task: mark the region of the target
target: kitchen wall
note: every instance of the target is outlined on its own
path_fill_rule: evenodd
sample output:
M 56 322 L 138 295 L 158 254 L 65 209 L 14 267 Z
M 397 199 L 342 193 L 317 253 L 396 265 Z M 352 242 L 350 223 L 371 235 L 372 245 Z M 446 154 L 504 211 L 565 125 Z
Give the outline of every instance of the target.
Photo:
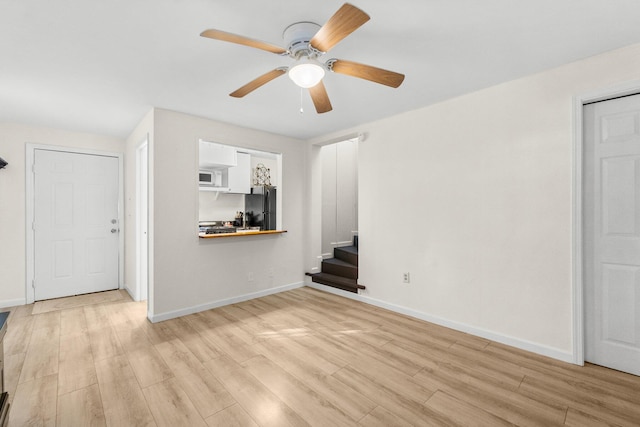
M 0 307 L 6 307 L 25 303 L 26 292 L 25 285 L 26 254 L 25 241 L 25 178 L 26 174 L 25 163 L 26 143 L 30 143 L 115 152 L 120 153 L 124 151 L 124 140 L 112 137 L 11 123 L 0 123 L 0 156 L 10 164 L 4 169 L 0 170 Z
M 574 96 L 636 80 L 640 89 L 640 45 L 634 45 L 427 107 L 311 141 L 307 157 L 313 162 L 310 174 L 317 182 L 317 143 L 359 131 L 365 136 L 359 147 L 359 189 L 360 283 L 366 286 L 361 299 L 564 360 L 572 360 L 572 164 Z M 317 231 L 308 241 L 307 268 L 314 266 L 320 246 Z M 318 224 L 318 201 L 310 197 L 309 224 Z M 411 284 L 402 284 L 402 272 L 411 272 Z
M 153 309 L 150 313 L 153 321 L 170 318 L 248 297 L 302 285 L 304 278 L 304 229 L 303 225 L 305 169 L 305 145 L 303 141 L 253 130 L 172 111 L 156 109 L 154 115 L 153 168 L 153 244 L 154 258 Z M 199 239 L 197 224 L 199 217 L 198 162 L 198 142 L 200 138 L 240 147 L 282 153 L 282 185 L 278 193 L 284 203 L 281 213 L 283 228 L 289 232 L 279 235 L 229 237 L 221 239 Z
M 199 221 L 216 221 L 220 220 L 233 221 L 235 217 L 236 212 L 244 212 L 244 194 L 229 194 L 221 193 L 216 196 L 216 192 L 208 191 L 199 191 Z

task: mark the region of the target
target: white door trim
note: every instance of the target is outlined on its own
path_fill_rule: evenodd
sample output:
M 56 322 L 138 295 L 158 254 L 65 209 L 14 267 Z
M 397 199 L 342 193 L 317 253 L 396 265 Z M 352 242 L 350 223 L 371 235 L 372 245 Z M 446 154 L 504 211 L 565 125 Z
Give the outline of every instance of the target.
M 148 299 L 148 207 L 148 161 L 149 135 L 147 134 L 144 139 L 140 142 L 136 148 L 136 232 L 136 288 L 134 300 L 138 301 Z M 146 215 L 147 233 L 147 239 L 143 238 L 141 231 L 143 219 L 142 214 Z M 143 182 L 147 188 L 146 192 L 147 196 L 146 201 L 141 197 Z M 142 254 L 144 250 L 146 262 L 142 262 Z M 146 276 L 146 290 L 143 286 L 143 280 Z M 146 173 L 146 177 L 142 176 L 143 168 Z M 143 246 L 143 240 L 147 241 L 146 246 Z M 143 269 L 147 271 L 143 276 Z M 143 149 L 145 154 L 143 158 Z
M 572 277 L 573 323 L 572 331 L 573 337 L 573 362 L 578 365 L 584 365 L 585 343 L 585 333 L 584 326 L 585 320 L 584 299 L 583 264 L 583 211 L 582 207 L 583 199 L 582 195 L 583 189 L 583 153 L 584 149 L 583 132 L 583 108 L 585 104 L 640 93 L 640 81 L 632 81 L 620 85 L 578 95 L 574 97 L 574 128 L 573 137 L 572 216 Z
M 121 231 L 119 234 L 119 268 L 118 276 L 119 288 L 122 289 L 124 280 L 124 208 L 124 186 L 123 157 L 122 153 L 110 152 L 70 147 L 55 146 L 35 143 L 27 143 L 25 157 L 25 181 L 26 233 L 26 279 L 25 288 L 26 304 L 34 303 L 35 297 L 33 285 L 35 273 L 34 252 L 35 244 L 33 228 L 35 203 L 34 202 L 35 193 L 33 165 L 35 157 L 35 150 L 39 149 L 43 150 L 81 154 L 109 156 L 118 158 L 119 177 L 118 194 L 118 223 Z

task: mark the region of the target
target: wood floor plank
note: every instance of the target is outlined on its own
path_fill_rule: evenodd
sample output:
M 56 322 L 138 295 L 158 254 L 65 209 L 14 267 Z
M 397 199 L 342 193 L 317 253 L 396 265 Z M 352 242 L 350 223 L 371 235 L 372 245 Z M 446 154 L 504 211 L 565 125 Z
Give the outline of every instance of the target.
M 170 327 L 164 322 L 155 323 L 151 323 L 145 320 L 141 325 L 141 326 L 147 335 L 152 344 L 160 344 L 158 343 L 169 341 L 177 337 L 172 331 Z
M 221 307 L 216 311 L 226 320 L 231 324 L 240 329 L 246 343 L 250 345 L 272 337 L 275 333 L 275 329 L 261 319 L 251 315 L 235 305 L 228 305 L 230 306 Z
M 159 427 L 206 427 L 206 424 L 193 405 L 185 393 L 180 387 L 174 377 L 142 389 L 156 422 Z
M 63 310 L 60 312 L 61 318 L 61 336 L 85 333 L 88 329 L 84 308 L 80 307 L 79 308 L 75 308 Z
M 106 309 L 103 305 L 95 304 L 97 305 L 88 305 L 83 307 L 87 324 L 87 328 L 90 330 L 95 329 L 100 329 L 105 328 L 111 326 L 110 319 Z
M 307 363 L 307 359 L 302 355 L 293 353 L 279 345 L 280 341 L 269 341 L 255 345 L 256 350 L 288 372 L 305 382 L 311 388 L 355 420 L 359 420 L 374 409 L 377 405 L 370 400 L 324 372 L 313 364 Z
M 173 377 L 174 375 L 154 346 L 147 346 L 138 348 L 127 354 L 130 365 L 139 383 L 141 388 L 145 388 L 151 385 L 164 381 Z
M 84 427 L 88 426 L 95 427 L 99 427 L 106 426 L 106 420 L 104 414 L 99 388 L 97 384 L 65 394 L 58 396 L 57 413 L 57 426 L 72 427 Z
M 10 403 L 12 401 L 15 395 L 15 391 L 18 385 L 19 379 L 24 362 L 26 353 L 18 353 L 10 355 L 4 357 L 4 375 L 5 389 L 9 394 Z
M 189 350 L 192 353 L 202 362 L 217 358 L 223 354 L 223 352 L 219 350 L 209 342 L 205 341 L 196 329 L 184 318 L 177 318 L 166 321 L 166 324 L 172 331 Z
M 18 385 L 15 396 L 10 411 L 9 426 L 56 426 L 57 396 L 57 375 L 53 374 L 46 376 L 36 378 Z
M 266 358 L 260 355 L 243 363 L 247 370 L 286 404 L 312 425 L 323 427 L 327 425 L 336 426 L 353 426 L 354 420 L 313 389 Z
M 550 377 L 544 379 L 525 377 L 520 386 L 518 392 L 526 396 L 550 396 L 554 398 L 559 402 L 565 404 L 569 407 L 592 414 L 596 417 L 603 419 L 609 420 L 621 425 L 632 425 L 637 424 L 640 419 L 640 405 L 631 403 L 608 395 L 598 394 L 582 391 L 562 382 Z
M 395 415 L 381 406 L 377 406 L 368 414 L 359 421 L 359 425 L 369 427 L 387 427 L 391 426 L 398 427 L 411 427 L 412 424 Z
M 134 328 L 114 328 L 118 340 L 124 352 L 129 353 L 141 348 L 153 346 L 153 345 L 143 327 L 136 327 Z
M 59 363 L 59 334 L 60 330 L 58 322 L 57 327 L 44 327 L 33 330 L 23 365 L 19 381 L 21 383 L 33 380 L 34 379 L 58 373 Z
M 123 355 L 113 357 L 96 361 L 96 369 L 100 391 L 102 398 L 104 413 L 108 426 L 156 426 L 141 389 L 129 364 L 127 357 Z
M 285 426 L 309 426 L 308 422 L 295 412 L 244 368 L 229 357 L 223 356 L 214 360 L 205 362 L 205 366 L 221 382 L 234 398 L 247 412 L 255 420 L 259 420 L 261 426 L 272 426 L 276 427 Z
M 62 395 L 76 390 L 83 389 L 97 383 L 97 378 L 89 336 L 82 333 L 71 335 L 65 335 L 60 338 L 60 349 L 58 379 L 58 393 Z
M 22 353 L 26 353 L 27 349 L 29 345 L 35 322 L 33 316 L 24 316 L 20 317 L 17 317 L 12 320 L 8 320 L 7 329 L 4 339 L 4 346 L 5 356 Z
M 413 425 L 420 426 L 449 426 L 454 425 L 449 417 L 442 415 L 420 403 L 399 394 L 383 384 L 355 370 L 350 365 L 333 374 L 334 377 L 357 392 L 365 396 L 377 404 L 386 408 L 392 408 L 394 414 Z
M 500 426 L 507 427 L 515 425 L 479 408 L 469 404 L 446 393 L 438 390 L 431 398 L 426 401 L 426 406 L 430 407 L 441 414 L 445 414 L 452 419 L 455 425 L 472 425 L 480 427 L 485 426 L 489 427 Z
M 55 311 L 57 312 L 52 312 L 40 314 L 33 314 L 34 322 L 34 329 L 46 329 L 50 332 L 60 334 L 60 327 L 61 315 L 60 311 Z
M 412 355 L 409 357 L 406 356 L 411 353 L 400 351 L 395 351 L 385 346 L 377 347 L 369 343 L 367 339 L 362 337 L 362 334 L 342 334 L 333 332 L 321 325 L 311 325 L 310 327 L 334 341 L 342 345 L 343 349 L 351 355 L 345 360 L 356 360 L 365 356 L 369 358 L 377 360 L 401 371 L 409 375 L 413 375 L 420 371 L 424 366 L 420 363 L 416 363 L 417 358 Z
M 231 358 L 240 363 L 258 355 L 246 342 L 234 335 L 232 332 L 219 330 L 215 328 L 211 328 L 199 333 L 203 339 L 212 346 L 218 349 Z
M 203 418 L 206 418 L 234 404 L 235 400 L 216 378 L 205 368 L 195 355 L 193 355 L 183 342 L 177 338 L 170 341 L 158 344 L 156 348 L 166 362 L 171 368 L 178 382 Z
M 240 405 L 235 404 L 205 419 L 206 422 L 209 427 L 219 427 L 223 426 L 228 427 L 258 427 L 258 425 L 244 410 Z
M 524 377 L 524 373 L 517 371 L 510 371 L 506 363 L 503 370 L 500 363 L 488 362 L 476 358 L 468 354 L 463 356 L 449 350 L 417 343 L 409 343 L 402 341 L 395 341 L 389 345 L 397 346 L 411 352 L 423 355 L 427 359 L 433 361 L 446 361 L 461 367 L 467 370 L 474 371 L 485 375 L 490 378 L 496 383 L 500 383 L 502 387 L 509 388 L 515 391 L 518 387 Z M 473 352 L 469 348 L 467 352 Z
M 350 371 L 359 373 L 361 375 L 367 376 L 370 380 L 374 381 L 379 385 L 398 395 L 416 402 L 421 403 L 430 397 L 437 389 L 424 384 L 415 378 L 395 368 L 385 364 L 376 359 L 362 357 L 347 367 Z
M 95 362 L 105 359 L 124 354 L 122 347 L 112 326 L 109 325 L 105 327 L 89 329 L 89 334 L 92 352 Z
M 613 424 L 605 421 L 593 415 L 571 408 L 569 408 L 567 413 L 566 418 L 564 425 L 570 427 L 603 427 L 620 426 L 620 424 Z
M 562 424 L 566 415 L 567 406 L 559 404 L 555 401 L 541 402 L 533 398 L 515 393 L 509 388 L 504 388 L 499 385 L 487 380 L 487 377 L 458 367 L 442 361 L 437 369 L 425 369 L 413 377 L 418 381 L 428 387 L 446 392 L 475 406 L 483 408 L 495 415 L 517 425 L 543 427 Z

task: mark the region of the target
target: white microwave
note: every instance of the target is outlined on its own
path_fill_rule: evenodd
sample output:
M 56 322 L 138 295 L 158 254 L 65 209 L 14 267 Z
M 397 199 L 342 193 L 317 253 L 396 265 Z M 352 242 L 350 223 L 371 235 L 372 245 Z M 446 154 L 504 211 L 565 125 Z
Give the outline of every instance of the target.
M 222 175 L 221 171 L 204 171 L 200 170 L 199 173 L 199 186 L 221 186 L 222 182 Z

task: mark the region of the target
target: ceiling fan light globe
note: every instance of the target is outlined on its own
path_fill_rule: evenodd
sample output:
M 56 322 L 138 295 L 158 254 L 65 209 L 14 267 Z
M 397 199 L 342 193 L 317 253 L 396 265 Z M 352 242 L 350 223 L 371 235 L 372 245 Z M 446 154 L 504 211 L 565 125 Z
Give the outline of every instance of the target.
M 290 69 L 288 75 L 293 82 L 300 87 L 305 88 L 310 88 L 318 84 L 323 78 L 325 74 L 324 70 L 320 65 L 312 63 L 302 63 L 296 65 Z

